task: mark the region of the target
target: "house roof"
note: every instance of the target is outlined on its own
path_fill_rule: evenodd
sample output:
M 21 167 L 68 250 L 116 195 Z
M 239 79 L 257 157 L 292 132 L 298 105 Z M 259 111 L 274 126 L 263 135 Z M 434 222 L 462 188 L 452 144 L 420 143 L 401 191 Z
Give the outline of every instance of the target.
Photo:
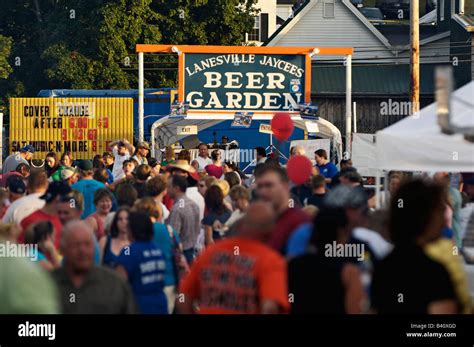
M 298 0 L 277 0 L 277 5 L 294 5 L 297 1 Z
M 263 44 L 263 46 L 269 45 L 271 43 L 275 43 L 289 30 L 308 12 L 320 1 L 318 0 L 307 0 L 297 9 L 292 18 L 290 18 L 271 35 Z M 348 0 L 342 0 L 342 2 L 354 15 L 358 19 L 363 23 L 366 28 L 370 31 L 388 48 L 390 48 L 390 42 L 379 32 L 375 26 L 370 23 L 362 13 Z
M 406 24 L 395 24 L 387 23 L 389 24 L 380 25 L 379 30 L 389 41 L 393 46 L 408 46 L 410 43 L 410 25 Z M 420 45 L 421 45 L 435 41 L 445 37 L 449 36 L 449 31 L 439 32 L 439 27 L 432 25 L 420 25 L 420 29 L 419 33 L 420 39 Z
M 352 67 L 352 94 L 355 96 L 360 95 L 366 97 L 395 96 L 399 97 L 408 95 L 410 88 L 410 67 L 408 64 L 392 65 L 381 65 L 371 64 L 369 65 L 360 65 Z M 336 96 L 345 95 L 346 86 L 345 83 L 345 67 L 326 64 L 312 64 L 311 94 L 318 96 Z M 420 64 L 420 95 L 431 96 L 434 94 L 434 64 Z
M 277 37 L 279 33 L 283 31 L 284 29 L 290 25 L 290 24 L 301 12 L 311 1 L 310 0 L 306 0 L 301 6 L 297 8 L 292 17 L 288 18 L 261 46 L 265 46 L 270 42 L 276 37 Z
M 458 14 L 454 14 L 452 18 L 459 24 L 466 29 L 466 31 L 474 33 L 474 18 L 470 16 Z

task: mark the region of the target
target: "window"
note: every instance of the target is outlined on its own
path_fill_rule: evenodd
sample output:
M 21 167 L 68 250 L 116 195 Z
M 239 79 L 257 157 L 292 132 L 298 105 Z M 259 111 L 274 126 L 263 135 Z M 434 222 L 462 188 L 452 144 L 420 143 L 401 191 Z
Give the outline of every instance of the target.
M 325 0 L 324 2 L 323 13 L 323 17 L 326 18 L 334 18 L 335 16 L 335 5 L 334 0 Z
M 445 13 L 445 4 L 444 0 L 440 0 L 439 2 L 440 10 L 440 21 L 444 21 Z
M 260 41 L 260 16 L 256 16 L 255 19 L 254 25 L 252 30 L 248 36 L 248 40 L 251 41 Z

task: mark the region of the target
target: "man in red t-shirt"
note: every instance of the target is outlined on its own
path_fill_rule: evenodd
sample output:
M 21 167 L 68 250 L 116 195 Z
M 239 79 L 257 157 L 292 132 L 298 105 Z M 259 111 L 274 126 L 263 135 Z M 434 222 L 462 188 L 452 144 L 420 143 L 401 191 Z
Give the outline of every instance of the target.
M 20 224 L 22 231 L 18 239 L 18 243 L 24 243 L 24 236 L 27 229 L 36 223 L 42 221 L 51 221 L 55 229 L 54 242 L 56 248 L 59 249 L 61 235 L 62 225 L 57 213 L 58 209 L 58 205 L 61 201 L 61 198 L 71 192 L 71 188 L 65 183 L 60 181 L 61 182 L 54 182 L 50 183 L 45 194 L 39 198 L 45 200 L 45 206 L 41 209 L 34 212 L 23 219 Z
M 268 246 L 264 242 L 273 229 L 276 216 L 271 206 L 263 202 L 256 202 L 249 206 L 247 214 L 242 218 L 236 236 L 219 241 L 209 247 L 195 260 L 188 275 L 181 284 L 179 293 L 184 295 L 184 300 L 180 300 L 178 304 L 178 311 L 185 314 L 196 313 L 195 302 L 199 307 L 199 314 L 269 314 L 286 313 L 289 309 L 289 304 L 287 284 L 287 271 L 285 259 Z
M 293 232 L 302 224 L 311 222 L 310 217 L 300 209 L 295 206 L 295 202 L 290 197 L 289 180 L 285 169 L 271 164 L 264 164 L 256 168 L 255 172 L 257 197 L 262 200 L 271 204 L 277 213 L 277 221 L 272 233 L 268 241 L 268 245 L 284 255 L 286 252 L 286 245 L 289 238 Z

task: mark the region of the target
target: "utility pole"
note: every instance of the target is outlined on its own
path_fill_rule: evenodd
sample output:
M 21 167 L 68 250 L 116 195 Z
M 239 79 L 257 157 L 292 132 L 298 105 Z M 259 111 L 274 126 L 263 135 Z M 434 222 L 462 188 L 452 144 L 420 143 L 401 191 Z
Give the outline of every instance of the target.
M 419 110 L 419 0 L 411 0 L 410 3 L 410 70 L 410 93 L 411 115 L 415 115 Z

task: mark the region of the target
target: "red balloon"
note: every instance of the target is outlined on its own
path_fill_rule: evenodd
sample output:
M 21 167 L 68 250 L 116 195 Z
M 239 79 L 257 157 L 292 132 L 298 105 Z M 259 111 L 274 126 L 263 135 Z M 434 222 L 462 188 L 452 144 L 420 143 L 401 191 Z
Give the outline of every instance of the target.
M 305 156 L 301 155 L 296 155 L 291 157 L 287 164 L 287 170 L 288 176 L 292 182 L 298 185 L 302 184 L 308 181 L 312 173 L 313 166 L 309 158 Z
M 275 114 L 271 121 L 271 126 L 274 136 L 280 141 L 286 141 L 290 137 L 293 132 L 294 128 L 294 124 L 289 114 L 280 112 Z

